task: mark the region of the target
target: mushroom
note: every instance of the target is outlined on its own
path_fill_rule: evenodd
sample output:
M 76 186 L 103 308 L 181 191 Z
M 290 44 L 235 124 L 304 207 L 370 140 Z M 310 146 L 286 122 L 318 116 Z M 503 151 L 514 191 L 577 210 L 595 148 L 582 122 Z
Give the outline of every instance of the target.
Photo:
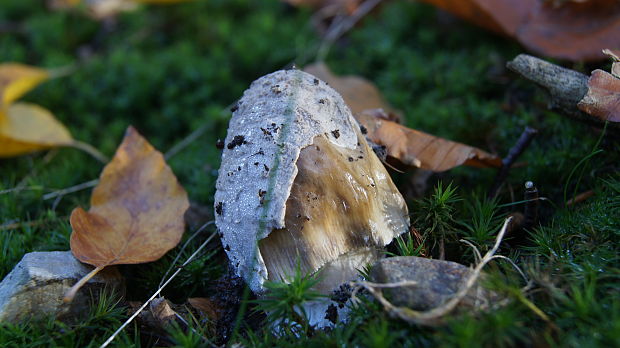
M 266 280 L 286 282 L 299 266 L 304 274 L 321 272 L 321 281 L 315 289 L 327 295 L 345 282 L 355 279 L 359 269 L 381 257 L 381 249 L 395 237 L 407 231 L 409 224 L 408 211 L 404 200 L 380 161 L 369 146 L 357 123 L 340 95 L 324 82 L 307 73 L 297 70 L 281 70 L 255 80 L 238 103 L 230 121 L 216 186 L 215 201 L 216 223 L 225 250 L 238 275 L 244 278 L 252 291 L 261 296 L 265 291 L 263 285 Z M 323 320 L 324 313 L 312 315 L 311 323 Z

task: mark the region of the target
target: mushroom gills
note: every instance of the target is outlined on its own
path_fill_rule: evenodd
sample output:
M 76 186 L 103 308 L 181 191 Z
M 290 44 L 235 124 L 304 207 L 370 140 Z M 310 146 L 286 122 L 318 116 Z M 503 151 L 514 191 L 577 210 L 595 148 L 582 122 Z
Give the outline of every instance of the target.
M 407 231 L 409 223 L 407 208 L 402 197 L 393 183 L 382 164 L 370 148 L 360 131 L 356 129 L 358 144 L 356 148 L 351 149 L 335 145 L 326 134 L 315 136 L 312 144 L 302 149 L 296 164 L 298 171 L 286 202 L 285 227 L 272 230 L 267 237 L 259 241 L 259 251 L 265 263 L 269 280 L 286 282 L 295 272 L 296 267 L 300 267 L 303 274 L 309 274 L 320 271 L 321 282 L 314 289 L 326 295 L 343 283 L 355 279 L 359 269 L 379 258 L 381 248 L 391 242 L 393 238 Z

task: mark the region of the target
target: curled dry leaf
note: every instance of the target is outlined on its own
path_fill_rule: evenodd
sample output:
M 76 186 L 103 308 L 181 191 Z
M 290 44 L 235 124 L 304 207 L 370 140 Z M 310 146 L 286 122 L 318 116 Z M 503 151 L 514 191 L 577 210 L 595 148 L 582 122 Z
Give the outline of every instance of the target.
M 423 132 L 408 128 L 394 122 L 385 119 L 382 115 L 382 109 L 365 110 L 356 116 L 357 120 L 368 130 L 367 136 L 374 142 L 386 147 L 388 156 L 406 166 L 413 166 L 438 172 L 447 170 L 463 164 L 478 167 L 500 167 L 502 162 L 500 158 L 477 148 L 437 137 Z
M 134 128 L 129 127 L 123 141 L 111 162 L 104 168 L 98 184 L 91 197 L 91 209 L 87 212 L 80 207 L 73 209 L 70 219 L 73 230 L 70 241 L 72 252 L 77 259 L 97 267 L 91 273 L 75 285 L 66 297 L 66 301 L 70 301 L 80 286 L 104 267 L 117 264 L 134 264 L 150 262 L 158 259 L 179 243 L 184 230 L 184 221 L 183 216 L 189 205 L 187 195 L 166 163 L 161 153 L 153 148 Z
M 389 157 L 403 165 L 416 167 L 436 171 L 444 171 L 463 164 L 478 167 L 501 167 L 501 159 L 482 150 L 448 140 L 439 138 L 426 133 L 415 130 L 399 125 L 400 114 L 385 101 L 380 92 L 372 83 L 365 79 L 355 76 L 338 76 L 332 73 L 324 63 L 319 62 L 305 67 L 304 71 L 310 73 L 326 82 L 340 94 L 351 110 L 355 118 L 366 127 L 368 132 L 367 137 L 377 144 L 385 146 Z
M 175 321 L 177 314 L 172 308 L 170 302 L 163 297 L 160 297 L 155 299 L 150 303 L 149 308 L 150 311 L 157 324 L 161 327 L 165 327 Z
M 340 94 L 350 109 L 354 116 L 364 110 L 381 108 L 386 111 L 390 118 L 397 121 L 400 120 L 400 113 L 392 108 L 384 99 L 378 89 L 369 81 L 363 78 L 356 76 L 337 76 L 322 62 L 317 62 L 305 67 L 304 71 L 313 75 L 326 82 Z
M 5 107 L 50 77 L 50 73 L 46 70 L 17 63 L 6 63 L 0 65 L 0 106 Z
M 615 0 L 565 1 L 559 4 L 552 1 L 530 0 L 421 0 L 441 8 L 475 24 L 514 38 L 529 49 L 537 53 L 557 58 L 576 61 L 581 60 L 599 60 L 603 58 L 602 49 L 608 47 L 620 48 L 620 2 Z
M 188 298 L 187 301 L 192 307 L 201 312 L 201 315 L 206 317 L 214 321 L 218 320 L 220 316 L 218 313 L 218 309 L 216 304 L 211 300 L 207 298 Z
M 48 110 L 33 104 L 23 103 L 16 103 L 0 111 L 0 157 L 10 157 L 58 146 L 65 146 L 72 145 L 74 142 L 68 130 L 58 121 L 53 116 Z
M 620 122 L 620 78 L 601 70 L 596 69 L 592 74 L 588 81 L 588 92 L 577 105 L 579 109 L 604 121 L 616 122 Z
M 616 50 L 606 49 L 602 52 L 613 60 L 611 71 L 611 74 L 618 78 L 620 78 L 620 50 Z

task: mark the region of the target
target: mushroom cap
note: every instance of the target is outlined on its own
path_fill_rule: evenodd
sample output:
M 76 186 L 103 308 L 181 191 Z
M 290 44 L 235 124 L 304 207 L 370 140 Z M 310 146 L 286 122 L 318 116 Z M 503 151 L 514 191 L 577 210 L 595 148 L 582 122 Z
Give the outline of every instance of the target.
M 284 280 L 293 273 L 295 265 L 301 263 L 303 272 L 314 272 L 328 265 L 328 274 L 341 275 L 329 281 L 324 290 L 345 278 L 349 278 L 359 262 L 377 259 L 375 247 L 385 246 L 396 236 L 407 231 L 409 222 L 407 209 L 404 200 L 394 185 L 385 169 L 369 147 L 349 109 L 339 94 L 324 82 L 307 73 L 297 70 L 283 70 L 258 78 L 244 93 L 230 121 L 217 182 L 215 197 L 216 224 L 228 256 L 238 275 L 244 278 L 255 293 L 262 293 L 264 280 Z M 301 200 L 304 195 L 317 196 L 306 203 Z M 340 257 L 344 260 L 342 264 L 337 263 Z M 338 271 L 345 267 L 349 272 Z M 343 211 L 336 207 L 343 204 Z

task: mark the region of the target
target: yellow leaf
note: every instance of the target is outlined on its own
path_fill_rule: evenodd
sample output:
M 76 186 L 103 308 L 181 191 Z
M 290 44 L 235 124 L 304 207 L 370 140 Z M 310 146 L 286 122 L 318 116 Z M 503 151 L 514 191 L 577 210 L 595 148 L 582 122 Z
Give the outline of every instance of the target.
M 193 0 L 132 0 L 137 3 L 156 4 L 173 4 L 175 3 L 188 2 Z
M 75 257 L 81 261 L 96 266 L 93 272 L 77 283 L 65 297 L 65 301 L 70 301 L 78 290 L 89 278 L 105 267 L 117 264 L 134 264 L 155 261 L 178 244 L 184 231 L 184 214 L 189 206 L 187 194 L 180 185 L 161 153 L 153 148 L 134 128 L 130 127 L 127 131 L 124 139 L 111 162 L 106 165 L 101 175 L 100 180 L 91 197 L 91 209 L 87 212 L 80 207 L 74 209 L 69 220 L 73 229 L 70 240 L 71 249 Z
M 6 106 L 20 97 L 50 77 L 49 72 L 46 70 L 17 63 L 6 63 L 4 64 L 0 64 L 0 106 Z
M 11 157 L 35 151 L 42 150 L 57 146 L 73 145 L 73 140 L 68 130 L 58 121 L 54 117 L 51 112 L 37 105 L 26 103 L 16 103 L 0 111 L 0 157 Z

